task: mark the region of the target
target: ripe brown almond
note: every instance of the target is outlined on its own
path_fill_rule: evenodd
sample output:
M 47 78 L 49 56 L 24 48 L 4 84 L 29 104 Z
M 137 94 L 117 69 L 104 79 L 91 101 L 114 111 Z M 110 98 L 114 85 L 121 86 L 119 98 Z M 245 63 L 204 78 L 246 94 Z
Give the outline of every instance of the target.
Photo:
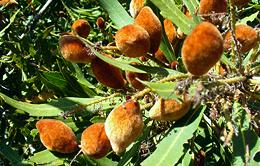
M 165 19 L 163 23 L 164 23 L 164 29 L 167 37 L 170 43 L 172 44 L 175 39 L 176 39 L 177 35 L 176 28 L 173 24 L 171 20 L 167 19 Z
M 256 46 L 258 40 L 258 36 L 256 30 L 249 26 L 245 25 L 237 25 L 235 29 L 235 34 L 236 38 L 239 43 L 239 50 L 244 53 L 249 51 Z M 231 34 L 230 30 L 226 35 L 224 41 L 224 47 L 226 51 L 230 50 L 231 46 L 231 40 L 232 42 Z
M 81 137 L 81 148 L 84 154 L 85 154 L 93 158 L 98 159 L 103 157 L 107 155 L 107 154 L 111 148 L 110 141 L 109 141 L 107 136 L 106 135 L 104 125 L 103 123 L 95 123 L 97 124 L 93 124 L 84 130 Z
M 162 26 L 160 21 L 156 15 L 154 13 L 150 7 L 146 6 L 144 7 L 143 7 L 137 16 L 134 23 L 144 28 L 148 33 L 150 37 L 150 53 L 155 53 L 158 49 L 161 41 L 162 35 Z
M 208 22 L 203 22 L 199 24 L 198 24 L 187 37 L 184 42 L 182 48 L 182 59 L 187 70 L 192 74 L 198 76 L 200 76 L 207 73 L 217 62 L 220 58 L 223 51 L 223 39 L 220 32 L 218 30 L 214 25 Z
M 98 17 L 96 21 L 96 24 L 98 28 L 103 30 L 103 28 L 104 30 L 106 26 L 105 23 L 104 19 L 102 17 Z
M 165 56 L 163 52 L 162 53 L 161 49 L 158 49 L 154 55 L 155 55 L 155 58 L 162 62 L 167 63 L 168 61 Z
M 157 100 L 155 104 L 149 113 L 149 117 L 152 119 L 156 120 L 171 121 L 175 121 L 181 119 L 189 110 L 191 106 L 191 100 L 187 97 L 189 96 L 185 95 L 182 102 L 177 101 L 173 99 L 165 99 L 159 98 L 161 99 Z
M 42 119 L 37 122 L 36 125 L 40 135 L 40 139 L 43 145 L 49 150 L 58 152 L 63 153 L 71 153 L 78 149 L 78 146 L 76 137 L 74 133 L 71 128 L 61 121 L 52 119 Z
M 144 125 L 141 112 L 140 110 L 140 106 L 138 102 L 131 100 L 129 100 L 124 103 L 113 109 L 108 116 L 105 123 L 105 130 L 108 137 L 110 141 L 113 151 L 118 154 L 122 152 L 133 142 L 141 135 L 142 131 Z
M 0 6 L 11 6 L 19 4 L 14 0 L 0 0 Z
M 136 89 L 140 90 L 144 89 L 145 86 L 139 81 L 136 79 L 139 79 L 145 81 L 149 80 L 149 75 L 145 73 L 138 73 L 127 71 L 125 73 L 127 81 Z M 131 65 L 138 65 L 138 63 L 134 62 L 132 62 Z
M 133 57 L 138 57 L 146 55 L 150 48 L 150 39 L 149 35 L 145 29 L 140 26 L 136 25 L 129 24 L 118 30 L 115 36 L 115 41 L 118 48 L 124 55 L 130 57 L 135 58 Z
M 115 89 L 121 89 L 124 87 L 125 83 L 125 81 L 121 72 L 118 68 L 102 60 L 97 57 L 97 58 L 94 59 L 91 64 L 91 68 L 94 75 L 97 80 L 104 85 Z M 109 55 L 105 54 L 104 55 L 110 58 L 113 58 Z
M 65 60 L 70 61 L 76 63 L 88 63 L 92 61 L 95 57 L 95 56 L 90 49 L 86 47 L 84 43 L 79 39 L 76 37 L 72 35 L 64 35 L 60 37 L 59 42 L 59 46 L 61 53 Z
M 163 23 L 164 23 L 164 29 L 167 37 L 170 43 L 173 44 L 173 43 L 176 39 L 177 35 L 177 33 L 176 29 L 171 20 L 167 19 L 165 19 Z M 162 49 L 158 49 L 155 54 L 155 58 L 161 61 L 161 62 L 168 63 L 168 60 L 166 58 L 164 54 L 161 50 Z
M 73 23 L 73 24 L 71 28 L 74 33 L 79 35 L 80 36 L 84 38 L 87 38 L 88 34 L 89 36 L 90 30 L 90 26 L 87 20 L 83 19 L 79 19 L 77 20 Z
M 146 0 L 131 0 L 130 5 L 130 15 L 134 18 L 135 18 L 143 7 L 144 7 L 145 3 Z
M 249 0 L 234 0 L 233 2 L 235 3 L 233 4 L 239 7 L 241 7 L 246 5 L 251 1 Z
M 205 20 L 210 22 L 214 24 L 219 24 L 221 22 L 218 17 L 223 14 L 220 13 L 225 13 L 227 10 L 227 0 L 201 0 L 200 3 L 199 13 L 200 13 Z M 217 13 L 219 14 L 215 15 L 213 15 Z

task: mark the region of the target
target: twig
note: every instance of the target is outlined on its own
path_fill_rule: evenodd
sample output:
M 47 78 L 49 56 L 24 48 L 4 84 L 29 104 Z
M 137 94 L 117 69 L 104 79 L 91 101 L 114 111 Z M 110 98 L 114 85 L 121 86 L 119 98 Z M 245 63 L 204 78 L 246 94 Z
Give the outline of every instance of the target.
M 168 66 L 164 64 L 164 63 L 155 58 L 155 57 L 148 54 L 146 54 L 145 57 L 153 61 L 159 65 L 160 66 L 166 68 L 168 68 Z M 102 46 L 101 48 L 104 50 L 110 50 L 119 51 L 119 49 L 115 46 Z
M 240 52 L 238 48 L 238 42 L 236 38 L 235 31 L 236 18 L 235 15 L 235 9 L 233 3 L 234 5 L 234 0 L 229 0 L 228 2 L 229 6 L 230 20 L 231 37 L 232 41 L 231 39 L 231 54 L 233 58 L 233 62 L 236 63 L 239 68 L 239 72 L 242 74 L 243 74 L 242 65 L 242 58 L 240 54 Z
M 71 115 L 76 113 L 84 109 L 89 106 L 99 103 L 103 101 L 108 100 L 117 96 L 118 96 L 122 95 L 119 93 L 115 93 L 111 95 L 106 97 L 103 97 L 100 99 L 95 100 L 86 104 L 82 104 L 78 105 L 71 111 L 66 112 L 64 115 L 65 116 Z
M 146 54 L 145 57 L 153 61 L 159 65 L 160 66 L 166 68 L 167 68 L 169 67 L 162 62 L 155 58 L 155 57 L 148 54 Z
M 189 74 L 180 74 L 178 75 L 170 76 L 163 79 L 157 82 L 160 83 L 169 82 L 177 79 L 181 79 L 186 78 L 190 76 Z M 132 96 L 133 101 L 134 100 L 138 100 L 137 99 L 142 97 L 146 94 L 152 91 L 152 89 L 150 88 L 145 88 L 145 89 L 139 92 Z

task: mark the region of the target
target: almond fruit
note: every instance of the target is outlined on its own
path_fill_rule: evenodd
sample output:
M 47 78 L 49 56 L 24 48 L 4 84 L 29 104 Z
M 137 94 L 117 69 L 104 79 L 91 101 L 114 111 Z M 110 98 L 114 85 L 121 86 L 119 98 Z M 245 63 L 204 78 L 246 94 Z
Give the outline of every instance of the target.
M 221 56 L 223 51 L 223 39 L 220 32 L 218 30 L 214 25 L 208 22 L 203 22 L 199 24 L 198 24 L 187 37 L 184 42 L 182 48 L 182 59 L 187 70 L 192 74 L 198 76 L 205 74 L 217 63 Z
M 106 135 L 104 125 L 103 123 L 95 123 L 97 124 L 93 124 L 84 130 L 81 137 L 81 148 L 84 154 L 85 154 L 93 158 L 98 159 L 103 157 L 107 155 L 107 154 L 111 148 L 110 141 L 109 141 L 107 136 Z
M 83 19 L 79 19 L 77 20 L 73 23 L 73 24 L 71 28 L 74 33 L 79 35 L 80 36 L 84 38 L 87 38 L 88 34 L 89 36 L 90 30 L 90 26 L 87 20 Z
M 40 135 L 40 139 L 42 143 L 48 150 L 55 151 L 62 153 L 71 153 L 77 150 L 78 148 L 77 140 L 75 135 L 71 128 L 61 121 L 52 119 L 42 119 L 37 122 L 36 125 Z
M 156 15 L 154 13 L 150 7 L 146 6 L 144 7 L 143 7 L 137 16 L 134 23 L 144 28 L 148 33 L 150 37 L 150 53 L 155 53 L 158 49 L 161 41 L 162 35 L 162 26 L 160 21 Z
M 101 83 L 111 88 L 117 89 L 121 89 L 124 87 L 125 83 L 125 81 L 121 72 L 120 69 L 102 60 L 97 57 L 92 61 L 91 66 L 92 71 L 96 79 Z M 105 54 L 104 55 L 110 58 L 113 58 L 109 55 Z
M 236 38 L 239 43 L 238 43 L 240 48 L 239 49 L 241 52 L 245 53 L 249 51 L 256 46 L 258 40 L 258 36 L 256 30 L 249 26 L 245 25 L 237 25 L 235 29 L 235 34 Z M 226 51 L 230 50 L 231 46 L 231 40 L 232 42 L 231 34 L 230 30 L 226 35 L 224 41 L 224 47 Z
M 72 35 L 68 35 L 64 34 L 66 35 L 62 35 L 59 40 L 59 46 L 61 53 L 65 60 L 70 61 L 76 63 L 88 63 L 92 61 L 95 57 L 95 56 L 90 49 L 86 47 L 84 43 L 78 38 Z
M 145 29 L 137 25 L 134 25 L 130 24 L 126 26 L 125 26 L 119 30 L 117 32 L 115 36 L 115 41 L 118 48 L 125 56 L 132 57 L 132 58 L 137 57 L 145 56 L 149 50 L 150 48 L 150 39 L 149 35 Z
M 113 109 L 108 116 L 105 123 L 105 130 L 108 137 L 110 141 L 113 151 L 118 154 L 122 152 L 134 141 L 141 135 L 142 131 L 144 125 L 141 112 L 140 110 L 140 106 L 138 102 L 131 100 L 129 100 L 124 103 Z

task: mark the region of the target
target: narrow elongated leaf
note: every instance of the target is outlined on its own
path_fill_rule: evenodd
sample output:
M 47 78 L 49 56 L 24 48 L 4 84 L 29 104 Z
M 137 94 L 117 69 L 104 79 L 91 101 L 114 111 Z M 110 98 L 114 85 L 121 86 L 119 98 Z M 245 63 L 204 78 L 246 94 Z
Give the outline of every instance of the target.
M 112 59 L 105 56 L 96 51 L 93 47 L 90 46 L 86 43 L 85 43 L 91 50 L 95 55 L 104 61 L 108 63 L 113 65 L 114 66 L 126 71 L 130 71 L 138 73 L 144 73 L 157 74 L 165 76 L 170 75 L 182 74 L 180 72 L 173 70 L 165 68 L 158 67 L 154 67 L 142 65 L 131 65 L 128 63 L 124 61 L 120 60 Z
M 258 12 L 254 13 L 251 15 L 247 17 L 245 17 L 238 22 L 242 24 L 247 24 L 247 22 L 252 22 L 253 21 L 258 17 L 259 11 L 256 11 Z
M 8 146 L 3 143 L 5 142 L 0 142 L 0 154 L 10 161 L 11 164 L 14 165 L 21 165 L 21 158 L 18 154 L 18 153 Z
M 173 23 L 177 25 L 181 30 L 183 33 L 188 34 L 190 33 L 192 29 L 196 26 L 196 23 L 192 20 L 188 18 L 184 15 L 180 9 L 179 10 L 177 6 L 174 1 L 175 0 L 151 0 L 161 11 L 161 15 L 173 21 Z
M 164 31 L 163 33 L 162 40 L 160 44 L 160 49 L 164 54 L 166 58 L 168 61 L 168 62 L 172 62 L 172 61 L 176 60 L 175 54 L 173 49 L 171 45 L 168 40 L 167 36 L 166 35 Z
M 179 100 L 178 97 L 179 96 L 174 93 L 174 90 L 177 84 L 176 82 L 157 83 L 151 82 L 143 81 L 141 82 L 147 86 L 152 89 L 152 91 L 156 93 L 160 96 L 165 99 L 174 99 Z
M 174 127 L 170 133 L 157 145 L 157 149 L 145 160 L 143 161 L 141 165 L 146 166 L 150 166 L 155 164 L 156 162 L 156 166 L 171 166 L 177 163 L 180 158 L 183 154 L 183 150 L 184 148 L 183 144 L 189 139 L 191 138 L 193 134 L 197 129 L 203 115 L 203 113 L 206 108 L 206 106 L 204 106 L 200 112 L 196 111 L 192 113 L 185 116 L 186 121 L 180 121 L 175 124 Z
M 5 32 L 12 24 L 16 18 L 17 15 L 20 11 L 20 9 L 16 11 L 10 19 L 10 21 L 8 25 L 0 31 L 0 38 L 2 38 L 2 37 L 5 33 Z
M 44 117 L 59 116 L 65 111 L 69 111 L 75 109 L 77 109 L 79 105 L 83 105 L 95 101 L 102 99 L 102 97 L 88 98 L 86 98 L 68 97 L 56 100 L 52 100 L 51 102 L 44 104 L 32 104 L 15 100 L 1 93 L 0 94 L 0 98 L 2 98 L 7 104 L 11 105 L 11 106 L 24 111 L 25 112 L 29 113 L 30 116 L 42 116 Z M 100 105 L 103 109 L 107 109 L 113 107 L 109 105 L 110 101 L 103 101 Z M 91 105 L 93 106 L 89 106 L 86 108 L 89 113 L 91 113 L 96 110 L 96 105 Z M 114 103 L 119 103 L 119 97 L 115 97 L 113 100 Z
M 221 57 L 220 61 L 231 68 L 234 69 L 236 68 L 234 63 L 232 62 L 227 58 L 225 54 L 224 53 Z
M 183 2 L 187 8 L 194 21 L 197 23 L 201 22 L 201 21 L 200 17 L 196 15 L 197 10 L 199 7 L 199 2 L 196 0 L 183 0 Z
M 63 162 L 62 160 L 54 155 L 48 150 L 42 150 L 44 151 L 39 151 L 41 152 L 36 153 L 31 157 L 30 157 L 29 161 L 33 162 L 37 164 L 46 164 L 51 163 L 55 161 L 60 160 L 62 162 Z
M 117 162 L 113 161 L 112 160 L 105 157 L 97 160 L 94 161 L 99 165 L 102 166 L 116 166 L 119 164 Z
M 116 0 L 99 0 L 99 1 L 101 5 L 108 13 L 111 19 L 115 24 L 118 28 L 121 28 L 126 25 L 133 23 L 133 18 L 131 17 L 130 16 L 120 3 Z

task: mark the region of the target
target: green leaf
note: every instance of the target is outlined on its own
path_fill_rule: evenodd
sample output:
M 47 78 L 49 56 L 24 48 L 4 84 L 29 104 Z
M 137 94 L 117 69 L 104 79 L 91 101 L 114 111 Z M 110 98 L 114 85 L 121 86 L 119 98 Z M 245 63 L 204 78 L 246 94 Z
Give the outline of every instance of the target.
M 177 82 L 172 82 L 160 83 L 156 83 L 144 81 L 140 81 L 144 84 L 150 88 L 151 88 L 152 91 L 156 93 L 160 96 L 165 99 L 174 99 L 179 100 L 178 95 L 177 95 L 173 92 L 176 90 L 174 90 L 177 85 Z
M 238 24 L 247 24 L 247 22 L 252 22 L 256 19 L 258 18 L 259 11 L 257 11 L 257 12 L 247 17 L 245 17 L 238 22 Z
M 160 44 L 160 49 L 164 54 L 166 58 L 168 61 L 168 62 L 172 62 L 172 61 L 176 60 L 175 54 L 173 49 L 170 43 L 169 42 L 167 37 L 164 31 L 163 30 L 162 40 Z
M 183 2 L 187 8 L 190 13 L 190 14 L 195 22 L 198 23 L 200 23 L 201 22 L 201 18 L 200 17 L 196 15 L 197 10 L 199 7 L 199 2 L 196 0 L 183 0 Z
M 0 98 L 1 98 L 8 104 L 18 109 L 22 110 L 26 112 L 31 116 L 44 116 L 42 117 L 60 116 L 64 112 L 74 110 L 72 109 L 77 109 L 79 105 L 84 105 L 90 103 L 90 102 L 99 101 L 103 97 L 87 98 L 68 97 L 55 100 L 51 100 L 51 102 L 44 104 L 32 104 L 15 100 L 1 93 L 0 94 Z M 89 113 L 91 113 L 95 112 L 97 105 L 101 105 L 102 109 L 107 109 L 112 107 L 114 106 L 110 105 L 111 101 L 104 101 L 101 103 L 94 104 L 86 108 Z M 112 98 L 114 103 L 119 103 L 119 97 Z
M 31 157 L 30 157 L 29 161 L 33 162 L 37 164 L 49 164 L 56 161 L 57 163 L 57 161 L 61 161 L 63 164 L 63 160 L 61 160 L 61 159 L 57 157 L 48 150 L 45 150 L 41 151 L 37 153 L 36 153 Z
M 99 165 L 102 166 L 116 166 L 119 164 L 117 162 L 113 161 L 112 160 L 105 157 L 102 158 L 94 161 Z
M 178 71 L 165 68 L 158 67 L 154 67 L 142 65 L 130 65 L 128 61 L 128 63 L 124 61 L 120 60 L 112 59 L 103 55 L 98 52 L 92 47 L 89 44 L 85 43 L 87 47 L 89 47 L 94 54 L 101 59 L 106 62 L 114 66 L 126 71 L 130 71 L 138 73 L 144 73 L 157 74 L 165 76 L 170 75 L 182 74 L 180 73 L 182 72 L 178 72 Z
M 247 155 L 251 155 L 249 156 L 249 165 L 257 165 L 258 162 L 254 160 L 255 154 L 260 152 L 260 140 L 254 131 L 251 130 L 243 131 L 240 129 L 239 128 L 238 132 L 239 133 L 232 138 L 233 144 L 233 157 L 234 155 L 233 161 L 233 165 L 236 166 L 244 165 L 245 163 L 246 157 L 247 159 Z M 249 151 L 249 154 L 247 154 L 247 147 Z
M 193 134 L 197 129 L 202 117 L 204 112 L 206 108 L 206 106 L 204 106 L 201 111 L 196 110 L 195 109 L 193 113 L 188 113 L 183 120 L 179 121 L 175 123 L 173 128 L 167 136 L 157 145 L 157 149 L 145 160 L 142 163 L 143 166 L 150 166 L 155 164 L 156 162 L 156 166 L 171 166 L 175 164 L 176 164 L 183 154 L 184 147 L 183 144 L 189 139 L 193 136 Z
M 12 24 L 15 20 L 17 15 L 20 11 L 20 9 L 18 10 L 11 16 L 9 24 L 0 31 L 0 38 L 2 38 L 5 33 L 5 32 Z
M 161 11 L 161 15 L 173 21 L 173 23 L 177 25 L 181 30 L 183 33 L 188 34 L 190 33 L 192 29 L 196 26 L 196 23 L 192 20 L 186 17 L 178 7 L 173 0 L 169 1 L 170 0 L 151 0 Z
M 116 0 L 99 0 L 99 1 L 101 5 L 108 13 L 111 19 L 115 24 L 118 28 L 121 28 L 126 25 L 133 23 L 134 20 L 133 19 L 127 12 L 120 3 Z
M 236 69 L 236 68 L 235 64 L 228 59 L 225 54 L 222 54 L 220 61 L 231 68 L 232 69 Z
M 14 165 L 18 165 L 16 166 L 23 164 L 20 162 L 22 162 L 21 158 L 18 153 L 8 146 L 2 141 L 0 143 L 0 154 L 10 161 L 11 164 Z
M 235 101 L 233 105 L 233 110 L 231 116 L 232 116 L 232 120 L 234 124 L 237 127 L 235 128 L 239 128 L 243 131 L 248 130 L 250 125 L 250 116 L 248 112 L 241 106 L 241 104 Z

